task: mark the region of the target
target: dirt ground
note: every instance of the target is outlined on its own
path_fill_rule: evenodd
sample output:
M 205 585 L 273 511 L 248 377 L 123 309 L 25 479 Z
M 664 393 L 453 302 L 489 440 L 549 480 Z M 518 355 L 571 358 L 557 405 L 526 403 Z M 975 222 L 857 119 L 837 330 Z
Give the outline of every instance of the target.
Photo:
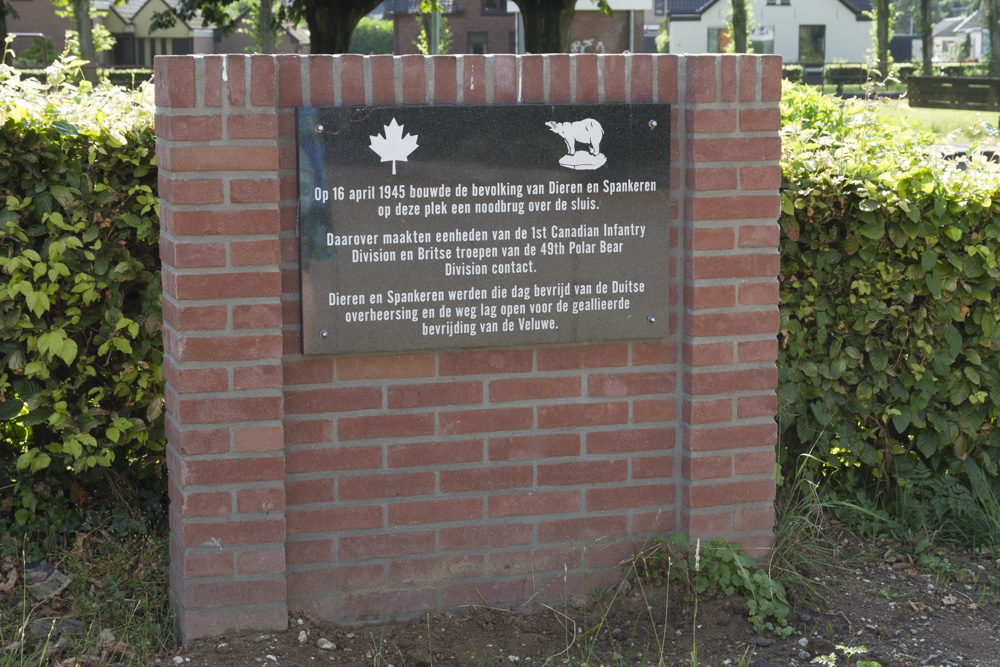
M 1000 559 L 938 550 L 925 553 L 923 563 L 888 543 L 849 544 L 845 538 L 843 556 L 809 577 L 822 584 L 822 602 L 798 603 L 790 618 L 796 631 L 787 638 L 754 632 L 747 619 L 745 599 L 718 595 L 685 596 L 683 592 L 629 582 L 599 598 L 576 599 L 531 615 L 484 607 L 428 614 L 410 621 L 355 628 L 344 628 L 294 615 L 286 632 L 210 638 L 161 656 L 157 665 L 222 666 L 273 665 L 361 665 L 405 667 L 504 665 L 667 665 L 737 665 L 760 667 L 823 664 L 818 658 L 834 654 L 825 664 L 850 665 L 874 661 L 883 666 L 1000 666 Z

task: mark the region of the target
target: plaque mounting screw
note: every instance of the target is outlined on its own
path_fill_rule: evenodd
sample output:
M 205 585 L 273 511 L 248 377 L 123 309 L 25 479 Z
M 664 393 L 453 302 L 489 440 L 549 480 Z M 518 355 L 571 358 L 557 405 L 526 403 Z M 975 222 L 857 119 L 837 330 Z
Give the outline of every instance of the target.
M 657 121 L 655 120 L 650 120 L 649 122 L 649 126 L 651 130 L 655 129 L 657 126 Z
M 320 331 L 320 335 L 323 339 L 324 338 L 328 337 L 329 334 L 327 330 L 326 331 L 325 329 Z
M 647 318 L 648 322 L 652 324 L 656 322 L 656 320 L 655 316 L 648 316 Z
M 318 133 L 322 133 L 324 131 L 324 127 L 322 124 L 318 124 L 317 126 L 316 124 L 316 130 Z

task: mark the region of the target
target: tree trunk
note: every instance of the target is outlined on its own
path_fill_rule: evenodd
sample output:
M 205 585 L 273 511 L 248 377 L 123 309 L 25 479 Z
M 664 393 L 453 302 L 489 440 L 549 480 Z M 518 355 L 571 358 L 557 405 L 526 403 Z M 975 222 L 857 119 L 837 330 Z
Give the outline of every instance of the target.
M 880 76 L 883 80 L 889 75 L 888 47 L 889 45 L 889 36 L 890 0 L 877 0 L 876 9 L 876 54 Z
M 273 9 L 272 0 L 260 0 L 258 10 L 258 22 L 257 31 L 260 48 L 262 53 L 267 54 L 273 54 L 275 51 L 275 20 Z
M 351 37 L 360 20 L 377 6 L 380 0 L 313 0 L 305 5 L 303 13 L 310 31 L 310 54 L 340 54 L 349 52 Z
M 80 54 L 80 58 L 88 62 L 82 68 L 85 78 L 92 83 L 97 83 L 96 67 L 92 26 L 90 15 L 90 0 L 71 0 L 72 11 L 78 35 Z
M 986 26 L 988 31 L 990 51 L 989 58 L 989 72 L 992 77 L 1000 76 L 1000 0 L 986 0 L 985 5 L 985 10 Z
M 929 77 L 933 71 L 932 61 L 933 45 L 933 25 L 931 0 L 920 0 L 920 13 L 919 28 L 922 45 L 922 74 Z
M 732 0 L 732 17 L 730 29 L 732 38 L 734 43 L 734 51 L 737 53 L 747 53 L 748 29 L 748 17 L 746 0 Z
M 543 53 L 568 53 L 570 48 L 572 19 L 575 13 L 575 0 L 515 0 L 521 10 L 524 26 L 524 40 L 526 52 L 538 54 Z

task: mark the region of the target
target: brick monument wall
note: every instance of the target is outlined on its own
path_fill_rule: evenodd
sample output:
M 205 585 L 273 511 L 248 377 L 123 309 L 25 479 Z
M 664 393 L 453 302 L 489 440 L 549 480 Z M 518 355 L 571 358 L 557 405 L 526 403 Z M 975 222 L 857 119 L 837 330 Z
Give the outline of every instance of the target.
M 650 535 L 682 530 L 693 536 L 733 538 L 761 557 L 772 542 L 777 371 L 780 57 L 709 55 L 385 56 L 225 56 L 157 57 L 155 67 L 161 236 L 171 540 L 171 590 L 184 640 L 225 632 L 285 628 L 289 611 L 304 611 L 332 621 L 359 622 L 484 602 L 524 607 L 606 585 L 622 575 L 617 565 Z M 669 335 L 665 339 L 370 355 L 302 356 L 300 349 L 295 110 L 299 106 L 594 103 L 663 102 L 672 106 L 671 206 L 657 222 L 671 228 L 663 259 L 670 289 Z

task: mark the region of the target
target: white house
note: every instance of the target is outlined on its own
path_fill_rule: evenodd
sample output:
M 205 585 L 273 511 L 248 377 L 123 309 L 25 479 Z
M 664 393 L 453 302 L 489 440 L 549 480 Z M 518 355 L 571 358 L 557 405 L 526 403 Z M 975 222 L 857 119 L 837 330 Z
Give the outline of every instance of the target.
M 870 0 L 752 0 L 751 39 L 755 52 L 780 54 L 785 62 L 816 64 L 838 61 L 864 62 L 872 44 L 870 12 L 872 8 Z M 670 53 L 722 52 L 728 42 L 727 18 L 731 10 L 730 0 L 666 0 L 669 19 Z
M 982 14 L 977 11 L 968 16 L 947 17 L 934 26 L 933 33 L 933 59 L 938 62 L 950 62 L 965 59 L 977 61 L 984 59 L 984 45 L 988 39 L 988 33 L 982 21 Z

